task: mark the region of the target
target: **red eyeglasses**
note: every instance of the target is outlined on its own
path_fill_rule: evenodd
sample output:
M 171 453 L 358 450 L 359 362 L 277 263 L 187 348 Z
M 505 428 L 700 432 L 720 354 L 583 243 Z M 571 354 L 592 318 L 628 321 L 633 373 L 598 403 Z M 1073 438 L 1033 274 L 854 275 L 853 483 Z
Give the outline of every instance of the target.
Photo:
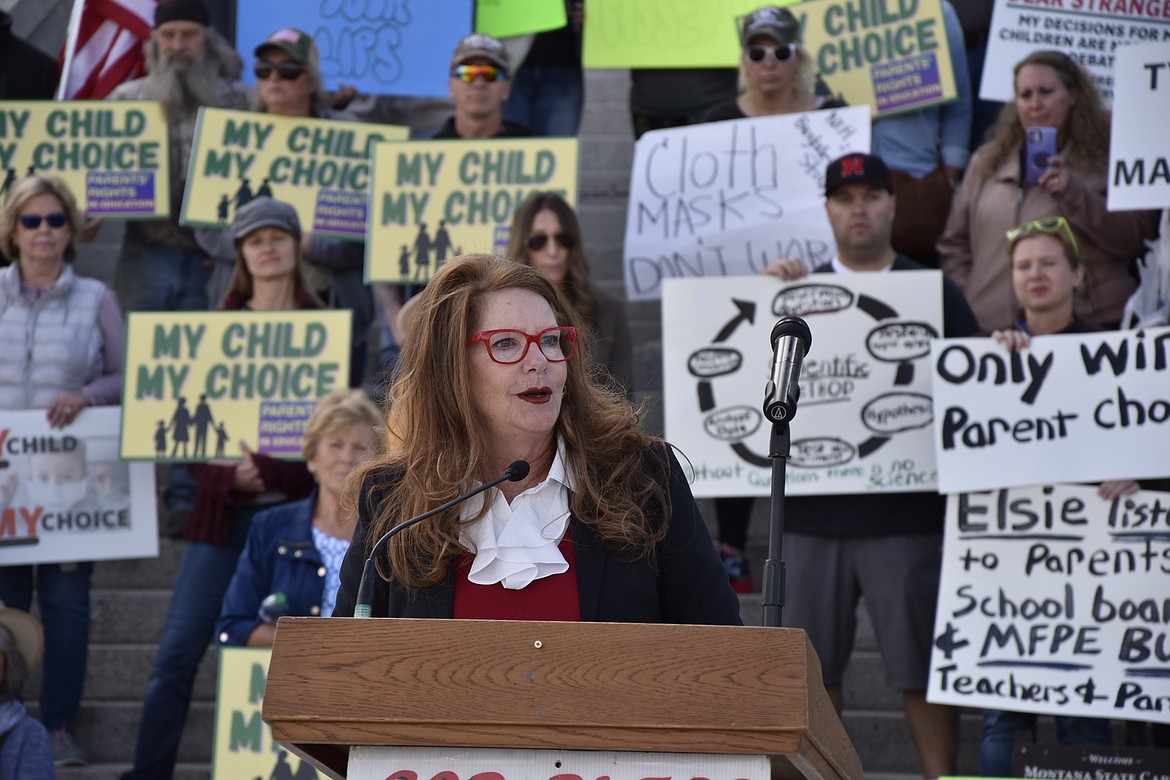
M 534 335 L 515 329 L 495 329 L 477 333 L 468 340 L 469 345 L 478 342 L 483 343 L 491 359 L 499 364 L 514 364 L 523 360 L 532 344 L 536 343 L 544 356 L 550 362 L 565 362 L 574 354 L 578 335 L 576 327 L 552 327 Z

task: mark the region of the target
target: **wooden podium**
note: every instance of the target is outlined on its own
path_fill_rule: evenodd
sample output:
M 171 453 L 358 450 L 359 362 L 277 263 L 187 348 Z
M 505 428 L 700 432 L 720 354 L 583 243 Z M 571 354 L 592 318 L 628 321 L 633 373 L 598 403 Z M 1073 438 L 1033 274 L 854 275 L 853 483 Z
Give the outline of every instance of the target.
M 262 714 L 276 740 L 332 778 L 345 778 L 350 746 L 437 746 L 767 755 L 775 778 L 861 779 L 862 766 L 823 688 L 819 662 L 803 631 L 799 629 L 598 623 L 329 618 L 285 618 L 280 620 L 270 664 Z

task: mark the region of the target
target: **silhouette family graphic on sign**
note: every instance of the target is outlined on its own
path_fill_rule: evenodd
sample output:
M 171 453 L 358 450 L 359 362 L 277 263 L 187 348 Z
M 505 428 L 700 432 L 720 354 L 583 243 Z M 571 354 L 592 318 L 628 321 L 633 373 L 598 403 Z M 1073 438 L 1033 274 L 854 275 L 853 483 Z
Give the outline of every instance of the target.
M 269 777 L 269 780 L 315 780 L 318 775 L 311 763 L 302 759 L 295 774 L 288 762 L 288 753 L 281 749 L 277 759 L 277 763 Z
M 198 402 L 193 411 L 187 408 L 186 397 L 178 397 L 175 410 L 169 422 L 159 419 L 154 435 L 155 454 L 157 458 L 185 459 L 190 458 L 206 458 L 209 434 L 214 435 L 216 440 L 214 458 L 224 458 L 228 435 L 224 422 L 216 423 L 210 407 L 207 403 L 205 394 L 201 394 Z M 171 447 L 169 457 L 167 453 L 169 433 Z M 188 449 L 188 442 L 192 442 L 192 448 Z
M 227 225 L 234 217 L 236 211 L 254 199 L 261 197 L 274 197 L 268 178 L 264 178 L 257 190 L 253 193 L 249 178 L 241 178 L 239 186 L 234 194 L 223 194 L 217 205 L 217 220 L 220 225 Z
M 445 220 L 440 220 L 434 236 L 430 236 L 427 231 L 427 224 L 423 222 L 418 223 L 419 231 L 412 247 L 403 244 L 398 262 L 401 279 L 425 284 L 442 266 L 447 258 L 462 254 L 461 248 L 456 247 L 452 252 L 452 241 L 446 227 Z M 410 266 L 412 251 L 415 262 L 415 270 L 412 277 Z
M 0 196 L 4 195 L 15 183 L 17 179 L 17 169 L 10 167 L 6 171 L 3 182 L 0 185 Z M 37 176 L 37 169 L 35 165 L 30 165 L 26 173 L 26 177 Z

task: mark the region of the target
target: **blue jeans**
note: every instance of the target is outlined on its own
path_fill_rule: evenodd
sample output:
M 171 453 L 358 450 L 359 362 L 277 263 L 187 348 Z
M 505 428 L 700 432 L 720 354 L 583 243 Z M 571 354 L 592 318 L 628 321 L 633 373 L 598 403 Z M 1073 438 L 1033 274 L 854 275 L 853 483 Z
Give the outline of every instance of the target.
M 7 606 L 26 611 L 31 609 L 35 578 L 35 588 L 45 636 L 44 661 L 40 702 L 42 723 L 50 732 L 63 727 L 71 730 L 79 708 L 85 682 L 90 624 L 90 590 L 93 562 L 25 565 L 0 568 L 0 598 Z
M 190 703 L 194 680 L 200 663 L 213 636 L 216 619 L 246 539 L 253 515 L 268 505 L 253 505 L 231 509 L 232 531 L 229 546 L 223 547 L 197 542 L 188 542 L 184 551 L 156 660 L 148 684 L 135 751 L 134 769 L 124 775 L 123 779 L 171 778 Z
M 584 99 L 583 73 L 580 67 L 559 66 L 555 67 L 528 67 L 522 65 L 513 78 L 511 94 L 503 109 L 503 118 L 529 126 L 535 136 L 574 136 L 578 134 Z
M 1037 714 L 992 710 L 983 710 L 984 724 L 980 749 L 980 774 L 985 777 L 1011 777 L 1011 759 L 1013 751 L 1015 732 L 1021 730 L 1035 731 Z M 1111 744 L 1112 734 L 1109 720 L 1083 717 L 1055 716 L 1058 741 L 1063 745 L 1094 745 L 1107 746 Z
M 116 270 L 117 287 L 126 311 L 204 311 L 208 309 L 207 284 L 212 272 L 205 253 L 197 249 L 184 251 L 150 241 L 134 223 L 128 223 L 125 230 L 122 250 Z

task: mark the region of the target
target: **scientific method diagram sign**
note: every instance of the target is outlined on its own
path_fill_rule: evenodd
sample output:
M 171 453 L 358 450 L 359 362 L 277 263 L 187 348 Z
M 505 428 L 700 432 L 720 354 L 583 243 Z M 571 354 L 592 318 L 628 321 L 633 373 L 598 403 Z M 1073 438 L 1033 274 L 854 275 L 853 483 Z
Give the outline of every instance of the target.
M 624 268 L 627 297 L 631 300 L 660 299 L 664 280 L 672 278 L 729 276 L 760 273 L 769 262 L 780 257 L 798 257 L 812 269 L 835 256 L 835 242 L 824 208 L 824 175 L 829 162 L 848 152 L 870 150 L 870 114 L 864 106 L 722 122 L 647 132 L 636 144 L 631 176 L 624 246 Z
M 1051 484 L 948 496 L 944 548 L 928 697 L 931 702 L 970 707 L 1077 716 L 1166 722 L 1170 714 L 1170 676 L 1166 671 L 1170 640 L 1170 604 L 1165 581 L 1170 569 L 1170 493 L 1142 492 L 1109 501 L 1098 497 L 1094 487 Z
M 404 0 L 283 0 L 278 5 L 262 2 L 240 2 L 237 11 L 236 49 L 249 57 L 255 48 L 280 28 L 293 28 L 304 31 L 315 40 L 320 56 L 320 73 L 330 91 L 343 84 L 354 86 L 360 93 L 447 97 L 448 92 L 449 60 L 460 38 L 472 31 L 472 0 L 427 0 L 421 3 Z M 255 80 L 249 65 L 242 77 L 251 84 Z
M 131 460 L 174 461 L 201 461 L 241 458 L 240 442 L 253 452 L 299 460 L 304 428 L 319 398 L 348 386 L 352 314 L 348 309 L 265 312 L 234 311 L 165 313 L 130 312 L 127 316 L 127 340 L 123 403 L 127 413 L 122 420 L 120 457 Z
M 767 276 L 667 281 L 663 302 L 665 437 L 681 449 L 695 469 L 694 494 L 701 496 L 770 495 L 772 464 L 768 457 L 771 423 L 763 417 L 762 402 L 772 360 L 770 333 L 777 320 L 786 316 L 804 317 L 813 335 L 812 347 L 802 364 L 798 413 L 790 425 L 791 449 L 785 477 L 788 495 L 918 491 L 935 489 L 936 481 L 931 426 L 929 344 L 942 330 L 942 276 L 937 270 L 878 274 L 817 274 L 786 284 Z
M 5 411 L 0 428 L 0 559 L 7 565 L 154 557 L 159 554 L 154 466 L 147 463 L 126 463 L 119 460 L 118 448 L 121 408 L 114 406 L 85 408 L 66 429 L 50 428 L 43 410 Z
M 241 778 L 287 778 L 291 780 L 313 780 L 321 778 L 310 763 L 288 752 L 273 739 L 271 727 L 262 721 L 262 708 L 271 653 L 269 648 L 220 647 L 219 654 L 211 780 L 237 780 Z
M 849 105 L 869 105 L 876 115 L 903 112 L 954 99 L 956 90 L 940 0 L 814 0 L 787 4 L 801 23 L 805 49 L 815 62 L 815 69 L 834 95 L 840 95 Z M 740 60 L 739 19 L 761 3 L 725 0 L 688 3 L 684 14 L 679 12 L 678 3 L 667 0 L 590 0 L 585 29 L 583 57 L 587 68 L 655 68 L 736 67 Z
M 1170 453 L 1170 327 L 1153 329 L 1033 337 L 1030 348 L 1013 354 L 989 338 L 939 340 L 930 345 L 935 406 L 934 435 L 938 462 L 940 492 L 949 493 L 1022 485 L 1163 477 Z
M 1052 49 L 1064 52 L 1082 64 L 1092 76 L 1107 107 L 1112 103 L 1115 88 L 1114 75 L 1115 55 L 1118 47 L 1133 43 L 1170 41 L 1170 15 L 1164 0 L 1061 0 L 1039 3 L 1034 0 L 995 0 L 995 4 L 979 96 L 985 100 L 1010 101 L 1014 96 L 1013 69 L 1018 62 L 1038 49 Z
M 554 191 L 575 207 L 577 199 L 579 141 L 575 138 L 526 138 L 512 139 L 410 141 L 375 144 L 366 251 L 366 281 L 426 283 L 447 259 L 470 252 L 506 253 L 513 212 L 534 191 Z
M 152 101 L 0 101 L 0 198 L 23 177 L 36 174 L 64 179 L 80 208 L 91 217 L 149 219 L 170 216 L 169 141 L 167 126 L 160 104 Z
M 278 116 L 264 113 L 200 108 L 180 221 L 188 225 L 208 227 L 228 227 L 237 209 L 256 197 L 265 196 L 288 202 L 296 208 L 303 229 L 318 234 L 361 241 L 365 236 L 370 174 L 369 152 L 374 142 L 405 139 L 409 131 L 406 127 Z
M 1116 80 L 1111 124 L 1108 200 L 1108 209 L 1113 210 L 1161 208 L 1170 207 L 1170 147 L 1166 139 L 1166 128 L 1170 126 L 1170 39 L 1162 43 L 1135 44 L 1119 48 L 1116 53 L 1114 71 Z

